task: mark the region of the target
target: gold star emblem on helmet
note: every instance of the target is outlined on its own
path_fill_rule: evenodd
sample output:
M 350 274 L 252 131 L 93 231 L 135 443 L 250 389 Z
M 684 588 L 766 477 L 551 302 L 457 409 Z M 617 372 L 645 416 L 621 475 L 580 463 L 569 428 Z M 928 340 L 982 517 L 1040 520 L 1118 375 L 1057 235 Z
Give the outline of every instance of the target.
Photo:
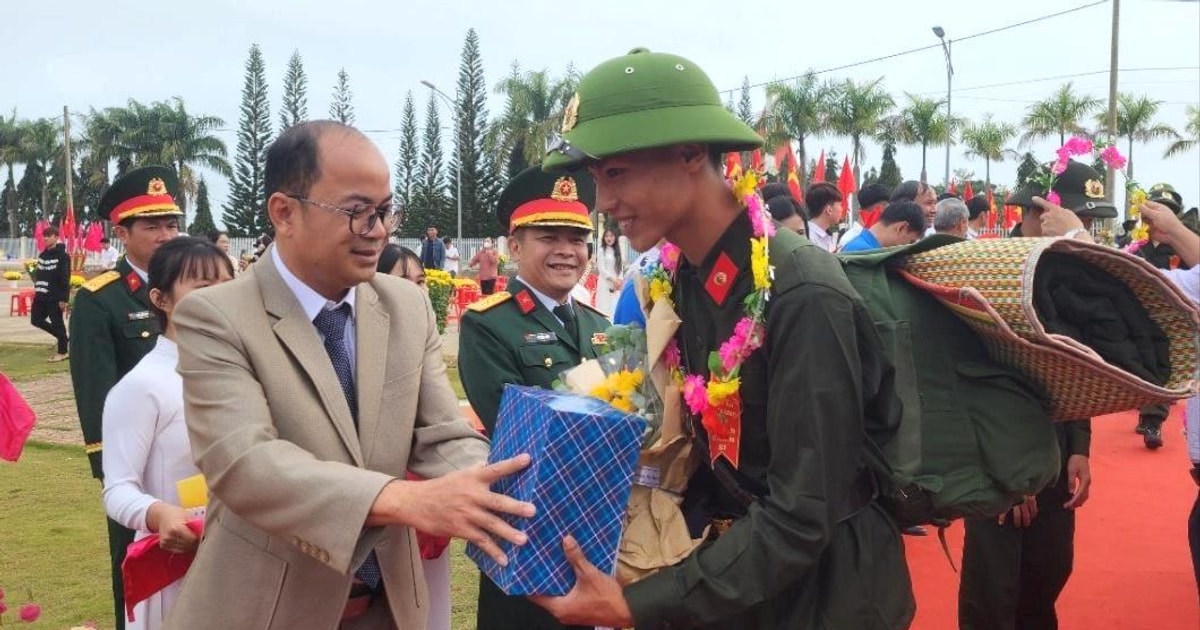
M 1104 198 L 1104 187 L 1101 181 L 1095 180 L 1087 180 L 1085 184 L 1085 195 L 1090 198 L 1097 198 L 1101 199 Z
M 146 195 L 168 195 L 165 183 L 161 178 L 153 178 L 149 180 L 147 191 Z
M 551 193 L 551 198 L 556 201 L 563 202 L 573 202 L 578 200 L 578 192 L 577 185 L 573 178 L 568 176 L 558 177 Z
M 568 103 L 564 111 L 561 131 L 564 133 L 571 131 L 577 123 L 579 102 L 580 101 L 578 93 L 575 93 Z

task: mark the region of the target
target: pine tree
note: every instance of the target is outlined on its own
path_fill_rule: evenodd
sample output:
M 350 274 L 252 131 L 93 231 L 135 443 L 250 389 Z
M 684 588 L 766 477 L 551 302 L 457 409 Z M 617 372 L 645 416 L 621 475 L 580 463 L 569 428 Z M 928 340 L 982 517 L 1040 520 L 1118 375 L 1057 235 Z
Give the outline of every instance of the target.
M 402 230 L 402 236 L 413 237 L 422 236 L 428 226 L 435 226 L 445 232 L 447 224 L 447 202 L 445 192 L 445 181 L 443 175 L 444 159 L 442 145 L 440 120 L 436 93 L 431 92 L 426 111 L 421 158 L 418 168 L 417 182 L 414 186 L 412 205 L 409 209 Z
M 1017 168 L 1017 178 L 1016 187 L 1019 188 L 1029 182 L 1038 171 L 1040 166 L 1032 152 L 1026 152 Z
M 397 202 L 408 211 L 412 206 L 414 190 L 416 186 L 421 147 L 419 143 L 417 123 L 413 96 L 411 89 L 406 95 L 402 116 L 402 120 L 399 155 L 395 164 L 395 184 L 394 195 Z
M 728 95 L 727 99 L 724 105 L 726 110 L 735 115 L 735 110 L 733 98 L 733 93 L 731 90 Z
M 878 175 L 878 182 L 889 188 L 893 189 L 901 184 L 903 180 L 900 170 L 895 160 L 895 146 L 889 143 L 884 145 L 884 150 L 881 164 Z
M 202 236 L 210 234 L 216 231 L 216 227 L 213 220 L 207 184 L 202 176 L 197 186 L 195 205 L 195 214 L 192 222 L 190 226 L 190 234 L 194 236 Z
M 15 186 L 11 170 L 7 177 L 2 191 L 0 191 L 0 208 L 9 208 L 9 200 L 12 200 L 14 209 L 16 193 Z M 0 234 L 7 234 L 11 238 L 15 238 L 16 234 L 16 226 L 15 222 L 16 216 L 15 212 L 0 211 Z
M 863 181 L 862 183 L 864 187 L 870 184 L 879 183 L 879 172 L 873 165 L 863 176 Z
M 349 76 L 344 68 L 339 68 L 337 82 L 334 89 L 333 98 L 330 108 L 330 117 L 335 120 L 348 125 L 353 125 L 355 120 L 352 101 L 352 93 L 349 86 Z
M 281 132 L 308 119 L 307 108 L 307 79 L 299 51 L 295 50 L 289 60 L 287 69 L 284 79 L 284 90 L 280 113 L 280 128 Z
M 738 104 L 737 116 L 746 124 L 753 126 L 753 106 L 751 98 L 750 87 L 748 76 L 744 76 L 739 103 Z
M 461 194 L 462 225 L 464 233 L 455 237 L 476 237 L 486 232 L 492 222 L 489 218 L 489 209 L 481 203 L 481 178 L 480 156 L 484 153 L 484 127 L 487 121 L 486 98 L 488 89 L 484 79 L 477 32 L 473 28 L 468 30 L 462 50 L 455 105 L 458 109 L 456 119 L 455 150 L 450 163 L 449 180 L 455 182 L 455 232 L 457 232 L 457 218 L 458 198 Z M 451 228 L 447 224 L 442 230 L 448 234 Z
M 498 224 L 495 209 L 507 179 L 500 164 L 496 159 L 496 153 L 486 150 L 483 155 L 480 167 L 480 180 L 479 201 L 486 217 L 486 223 L 477 234 L 481 236 L 498 235 L 507 231 Z
M 223 208 L 222 220 L 231 234 L 237 236 L 258 236 L 270 229 L 265 207 L 264 167 L 266 150 L 271 139 L 271 126 L 264 61 L 259 46 L 255 44 L 250 47 L 244 83 L 239 124 L 236 162 L 229 197 Z
M 825 170 L 825 181 L 836 185 L 838 183 L 840 172 L 840 166 L 835 152 L 831 151 L 827 156 Z

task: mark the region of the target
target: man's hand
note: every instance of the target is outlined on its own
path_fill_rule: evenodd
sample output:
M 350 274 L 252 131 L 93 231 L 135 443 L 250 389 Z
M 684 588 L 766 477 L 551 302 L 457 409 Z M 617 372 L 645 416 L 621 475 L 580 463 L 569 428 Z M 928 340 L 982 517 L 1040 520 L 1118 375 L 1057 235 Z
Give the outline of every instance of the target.
M 1088 456 L 1075 454 L 1069 457 L 1067 465 L 1067 481 L 1072 490 L 1072 498 L 1064 504 L 1064 508 L 1071 510 L 1082 507 L 1088 499 L 1091 481 Z
M 566 625 L 603 626 L 615 628 L 625 628 L 634 626 L 634 620 L 626 602 L 620 585 L 614 578 L 601 572 L 587 560 L 580 547 L 573 537 L 568 536 L 563 539 L 564 552 L 576 575 L 576 584 L 567 595 L 558 597 L 532 596 L 529 599 L 549 612 L 560 622 Z
M 199 541 L 197 536 L 187 525 L 187 514 L 182 507 L 163 502 L 159 502 L 152 505 L 147 511 L 147 527 L 158 534 L 160 538 L 159 546 L 163 549 L 172 553 L 184 553 L 194 551 Z
M 1146 200 L 1138 207 L 1142 217 L 1149 226 L 1151 239 L 1156 241 L 1174 245 L 1175 236 L 1188 233 L 1187 229 L 1171 209 L 1167 206 L 1157 202 Z
M 60 310 L 65 312 L 68 308 L 69 307 L 69 303 L 65 301 L 60 301 L 58 304 Z
M 1073 212 L 1039 197 L 1034 197 L 1032 201 L 1042 210 L 1040 218 L 1041 222 L 1041 235 L 1048 237 L 1063 236 L 1075 229 L 1085 229 L 1082 220 Z M 1077 238 L 1087 235 L 1086 240 L 1092 240 L 1085 230 Z
M 460 470 L 442 477 L 419 482 L 394 481 L 385 486 L 373 505 L 366 522 L 368 526 L 403 524 L 432 535 L 462 538 L 474 544 L 487 553 L 501 566 L 507 565 L 507 558 L 493 538 L 498 537 L 518 545 L 524 545 L 528 537 L 504 521 L 498 514 L 509 514 L 529 518 L 536 512 L 533 504 L 519 501 L 490 490 L 492 484 L 527 467 L 531 460 L 529 454 L 522 455 L 489 465 Z
M 1027 495 L 1023 502 L 1011 508 L 1013 526 L 1018 528 L 1030 526 L 1038 514 L 1038 507 L 1035 495 Z M 1003 525 L 1006 521 L 1008 513 L 1004 512 L 998 518 L 999 525 Z

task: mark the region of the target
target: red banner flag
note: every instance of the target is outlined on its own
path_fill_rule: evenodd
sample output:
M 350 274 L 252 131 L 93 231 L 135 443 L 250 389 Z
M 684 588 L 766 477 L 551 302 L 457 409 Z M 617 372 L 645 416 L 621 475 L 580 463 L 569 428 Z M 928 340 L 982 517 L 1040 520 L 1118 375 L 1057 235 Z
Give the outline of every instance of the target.
M 61 221 L 59 229 L 61 235 L 61 239 L 65 244 L 66 249 L 69 254 L 75 253 L 79 241 L 78 229 L 72 204 L 68 203 L 67 209 L 65 215 Z
M 970 182 L 969 181 L 965 183 L 963 195 L 963 200 L 969 200 L 975 196 Z
M 837 186 L 839 191 L 842 195 L 843 219 L 851 206 L 850 201 L 850 196 L 857 193 L 856 184 L 852 167 L 848 157 L 844 159 Z
M 760 173 L 764 170 L 764 164 L 763 155 L 761 149 L 755 149 L 751 155 L 751 169 Z
M 742 168 L 740 153 L 735 151 L 731 151 L 726 154 L 725 171 L 725 177 L 730 180 L 735 179 L 741 175 L 743 169 Z
M 812 179 L 812 183 L 822 182 L 825 181 L 825 168 L 826 160 L 823 148 L 815 166 Z

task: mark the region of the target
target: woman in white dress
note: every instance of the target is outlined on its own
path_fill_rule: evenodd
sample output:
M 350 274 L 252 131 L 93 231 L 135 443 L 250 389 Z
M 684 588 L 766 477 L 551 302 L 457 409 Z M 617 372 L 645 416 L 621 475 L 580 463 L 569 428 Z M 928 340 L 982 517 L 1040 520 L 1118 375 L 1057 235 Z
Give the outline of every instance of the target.
M 176 370 L 178 355 L 171 315 L 176 304 L 191 291 L 230 280 L 234 273 L 230 259 L 214 244 L 204 239 L 181 237 L 164 243 L 151 258 L 148 271 L 149 293 L 153 309 L 164 331 L 151 351 L 115 385 L 106 398 L 102 421 L 104 486 L 103 501 L 107 516 L 136 532 L 137 540 L 157 532 L 162 549 L 176 554 L 194 551 L 199 541 L 186 524 L 188 516 L 180 505 L 176 484 L 180 480 L 199 474 L 192 458 L 183 409 L 182 381 Z M 155 630 L 161 628 L 181 585 L 178 581 L 134 607 L 135 621 L 126 623 L 127 630 Z
M 611 315 L 614 308 L 623 283 L 623 268 L 620 249 L 616 235 L 610 230 L 605 230 L 602 238 L 600 252 L 597 258 L 599 276 L 596 291 L 596 308 L 607 315 Z

